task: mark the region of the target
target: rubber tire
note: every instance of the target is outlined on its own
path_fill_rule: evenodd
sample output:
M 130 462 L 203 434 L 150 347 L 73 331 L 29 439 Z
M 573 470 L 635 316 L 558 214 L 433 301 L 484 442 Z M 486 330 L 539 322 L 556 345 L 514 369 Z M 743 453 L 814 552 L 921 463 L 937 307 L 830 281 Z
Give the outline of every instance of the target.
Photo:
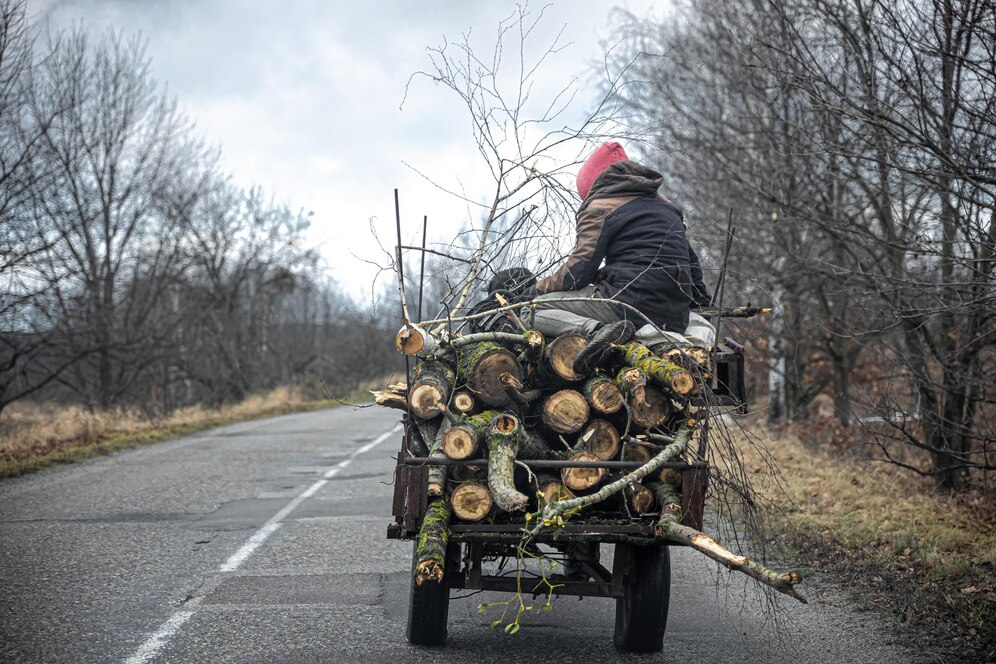
M 624 585 L 625 596 L 616 600 L 616 618 L 614 636 L 614 644 L 618 650 L 633 652 L 657 652 L 662 651 L 668 613 L 670 590 L 670 569 L 669 550 L 667 545 L 633 546 L 634 560 L 633 568 L 628 572 Z M 622 552 L 617 544 L 616 556 Z
M 446 578 L 440 583 L 426 582 L 421 585 L 417 585 L 414 578 L 415 566 L 415 545 L 413 545 L 412 568 L 410 576 L 410 598 L 406 633 L 408 641 L 413 645 L 428 646 L 442 646 L 446 643 L 449 599 L 449 585 Z M 454 545 L 450 544 L 447 549 L 447 567 L 453 562 L 454 557 L 453 553 Z

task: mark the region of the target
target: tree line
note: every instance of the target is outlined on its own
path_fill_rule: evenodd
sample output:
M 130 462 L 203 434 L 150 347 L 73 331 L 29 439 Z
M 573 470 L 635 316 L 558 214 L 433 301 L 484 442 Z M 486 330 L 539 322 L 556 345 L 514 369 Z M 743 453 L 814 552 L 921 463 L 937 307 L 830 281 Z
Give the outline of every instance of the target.
M 689 210 L 690 231 L 718 266 L 731 214 L 735 232 L 725 296 L 776 306 L 758 349 L 769 352 L 769 418 L 776 423 L 804 417 L 820 393 L 832 395 L 834 417 L 858 439 L 871 444 L 870 454 L 934 477 L 939 488 L 957 489 L 994 467 L 996 431 L 994 376 L 996 232 L 993 216 L 996 176 L 996 8 L 990 0 L 750 0 L 739 4 L 713 0 L 681 0 L 662 22 L 618 13 L 609 65 L 626 71 L 628 84 L 616 94 L 633 127 L 647 138 L 646 152 L 664 169 L 667 192 Z M 930 460 L 924 467 L 904 454 L 912 448 Z
M 162 413 L 192 403 L 215 404 L 278 385 L 325 380 L 340 394 L 396 368 L 397 360 L 387 352 L 398 316 L 378 315 L 377 306 L 361 306 L 338 288 L 305 236 L 310 216 L 276 202 L 259 188 L 240 188 L 220 169 L 217 150 L 206 145 L 175 101 L 154 78 L 143 40 L 111 32 L 96 38 L 79 29 L 45 34 L 29 18 L 22 0 L 0 0 L 0 408 L 26 397 L 79 401 L 97 409 L 133 404 Z

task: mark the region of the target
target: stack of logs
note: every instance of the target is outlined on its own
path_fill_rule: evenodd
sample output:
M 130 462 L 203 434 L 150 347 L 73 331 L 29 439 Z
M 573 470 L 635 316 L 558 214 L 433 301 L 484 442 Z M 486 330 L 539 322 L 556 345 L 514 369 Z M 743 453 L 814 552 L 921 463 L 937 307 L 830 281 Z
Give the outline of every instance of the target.
M 709 535 L 681 524 L 681 473 L 664 465 L 683 457 L 697 425 L 689 400 L 710 381 L 710 355 L 702 348 L 672 345 L 647 346 L 636 341 L 612 346 L 585 376 L 574 372 L 574 360 L 588 342 L 579 334 L 567 334 L 548 340 L 516 319 L 522 333 L 486 332 L 442 339 L 410 322 L 395 337 L 399 352 L 420 358 L 409 383 L 374 392 L 377 404 L 406 410 L 415 429 L 407 437 L 409 454 L 427 458 L 429 505 L 421 526 L 416 552 L 415 583 L 442 582 L 449 521 L 534 523 L 523 532 L 534 533 L 585 507 L 610 512 L 613 518 L 658 514 L 656 532 L 662 540 L 686 544 L 723 564 L 804 602 L 794 587 L 800 581 L 797 573 L 781 574 L 725 548 Z M 631 472 L 612 473 L 597 464 L 565 468 L 558 474 L 530 470 L 524 461 L 543 459 L 583 461 L 637 461 L 643 464 Z M 447 462 L 480 458 L 480 465 Z
M 547 341 L 539 332 L 474 334 L 440 343 L 420 329 L 409 325 L 398 334 L 397 345 L 400 352 L 421 356 L 410 381 L 410 390 L 399 384 L 375 394 L 378 403 L 409 410 L 421 436 L 412 436 L 412 455 L 459 460 L 487 458 L 487 466 L 429 465 L 429 496 L 448 496 L 453 519 L 476 523 L 492 517 L 538 510 L 551 501 L 592 493 L 613 477 L 604 467 L 564 468 L 559 474 L 528 471 L 515 461 L 540 459 L 648 461 L 671 440 L 676 426 L 689 418 L 686 405 L 707 371 L 709 356 L 702 348 L 648 347 L 636 341 L 613 347 L 590 375 L 575 374 L 573 362 L 588 341 L 581 334 L 566 334 Z M 661 511 L 653 483 L 664 482 L 680 492 L 680 473 L 667 467 L 641 483 L 632 484 L 602 507 L 635 515 Z

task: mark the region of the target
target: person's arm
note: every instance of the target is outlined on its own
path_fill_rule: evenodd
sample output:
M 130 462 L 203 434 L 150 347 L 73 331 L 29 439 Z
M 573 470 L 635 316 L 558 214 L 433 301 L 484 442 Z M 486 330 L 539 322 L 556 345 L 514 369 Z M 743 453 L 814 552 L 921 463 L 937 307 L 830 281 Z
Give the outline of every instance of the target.
M 692 308 L 705 308 L 712 306 L 712 299 L 705 287 L 703 279 L 704 277 L 698 256 L 689 243 L 688 247 L 690 271 L 692 291 Z
M 537 295 L 549 292 L 577 290 L 592 283 L 597 273 L 600 264 L 604 258 L 607 242 L 601 242 L 605 218 L 620 205 L 618 199 L 594 199 L 579 214 L 577 221 L 577 234 L 575 247 L 564 263 L 549 276 L 539 280 L 536 286 Z

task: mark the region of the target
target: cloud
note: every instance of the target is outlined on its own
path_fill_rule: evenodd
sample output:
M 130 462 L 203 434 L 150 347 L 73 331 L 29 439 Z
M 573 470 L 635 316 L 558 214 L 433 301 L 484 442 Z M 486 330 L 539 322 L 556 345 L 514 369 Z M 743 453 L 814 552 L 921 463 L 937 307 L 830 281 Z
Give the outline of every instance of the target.
M 436 189 L 404 165 L 405 161 L 449 186 L 463 186 L 471 198 L 484 198 L 491 182 L 472 141 L 470 117 L 452 93 L 423 79 L 411 88 L 404 110 L 399 109 L 410 74 L 429 65 L 425 49 L 469 32 L 480 53 L 490 54 L 498 22 L 512 13 L 515 3 L 426 0 L 419 2 L 329 2 L 317 0 L 285 0 L 278 2 L 93 0 L 37 1 L 28 6 L 33 13 L 47 18 L 55 29 L 77 24 L 98 32 L 113 27 L 128 33 L 139 31 L 147 38 L 155 76 L 166 83 L 209 142 L 222 145 L 224 166 L 243 185 L 259 184 L 280 199 L 314 212 L 311 239 L 321 245 L 336 278 L 355 293 L 368 292 L 374 271 L 351 255 L 377 257 L 367 221 L 375 217 L 384 238 L 393 238 L 393 188 L 400 188 L 407 236 L 420 236 L 422 214 L 429 214 L 433 237 L 444 237 L 478 212 Z M 563 40 L 575 42 L 543 66 L 540 96 L 582 74 L 600 54 L 599 41 L 607 25 L 610 5 L 596 0 L 565 0 L 551 4 L 533 42 L 545 45 L 566 25 Z M 640 15 L 652 11 L 653 1 L 622 3 Z M 592 103 L 582 95 L 576 106 L 579 113 Z

